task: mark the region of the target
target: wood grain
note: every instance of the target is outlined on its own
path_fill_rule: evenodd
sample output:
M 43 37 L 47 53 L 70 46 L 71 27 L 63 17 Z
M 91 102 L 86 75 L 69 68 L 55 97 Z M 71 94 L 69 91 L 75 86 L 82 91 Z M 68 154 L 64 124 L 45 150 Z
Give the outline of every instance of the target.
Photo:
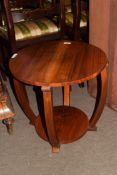
M 50 42 L 46 42 L 30 47 L 23 49 L 17 53 L 18 55 L 10 60 L 10 70 L 14 77 L 14 85 L 18 100 L 23 110 L 28 117 L 32 124 L 34 124 L 37 132 L 39 136 L 50 143 L 52 147 L 52 152 L 59 152 L 60 148 L 60 143 L 67 143 L 72 142 L 76 140 L 85 134 L 87 130 L 96 130 L 96 124 L 100 117 L 103 110 L 106 99 L 107 89 L 107 75 L 106 68 L 108 64 L 107 58 L 104 52 L 98 48 L 94 46 L 84 43 L 80 42 L 62 41 L 54 41 Z M 91 79 L 97 77 L 97 95 L 96 102 L 93 113 L 89 120 L 87 116 L 84 112 L 80 110 L 70 106 L 70 85 L 84 82 Z M 24 86 L 24 84 L 27 84 L 36 86 L 40 86 L 43 93 L 44 108 L 44 112 L 42 116 L 36 116 L 30 108 L 30 107 Z M 51 87 L 57 87 L 62 85 L 64 88 L 64 106 L 53 107 L 53 100 Z
M 86 81 L 84 80 L 89 80 L 97 76 L 104 68 L 107 64 L 108 62 L 105 53 L 98 48 L 84 43 L 77 42 L 73 42 L 70 44 L 68 44 L 72 42 L 56 41 L 52 41 L 52 42 L 41 43 L 41 44 L 26 48 L 18 52 L 18 56 L 13 59 L 11 59 L 10 64 L 10 69 L 12 66 L 11 72 L 18 80 L 20 76 L 20 81 L 31 85 L 42 86 L 62 86 L 70 84 L 80 83 Z

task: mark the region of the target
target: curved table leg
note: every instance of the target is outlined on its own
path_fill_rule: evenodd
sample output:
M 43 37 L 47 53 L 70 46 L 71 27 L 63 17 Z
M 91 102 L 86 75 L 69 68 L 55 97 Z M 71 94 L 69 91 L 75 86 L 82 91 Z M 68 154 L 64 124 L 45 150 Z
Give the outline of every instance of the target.
M 100 117 L 104 107 L 106 101 L 107 91 L 107 74 L 106 67 L 97 77 L 97 94 L 95 107 L 91 118 L 89 122 L 89 130 L 96 130 L 96 124 Z
M 33 112 L 30 107 L 28 98 L 24 84 L 20 82 L 15 79 L 13 80 L 14 84 L 15 92 L 20 105 L 22 109 L 26 115 L 29 119 L 31 123 L 31 124 L 35 125 L 35 119 L 37 118 Z
M 55 127 L 54 123 L 53 114 L 53 106 L 52 99 L 51 88 L 49 87 L 42 87 L 43 94 L 44 100 L 44 107 L 45 115 L 45 119 L 47 130 L 48 137 L 49 141 L 52 146 L 52 152 L 55 153 L 59 152 L 60 148 L 59 140 L 58 140 Z

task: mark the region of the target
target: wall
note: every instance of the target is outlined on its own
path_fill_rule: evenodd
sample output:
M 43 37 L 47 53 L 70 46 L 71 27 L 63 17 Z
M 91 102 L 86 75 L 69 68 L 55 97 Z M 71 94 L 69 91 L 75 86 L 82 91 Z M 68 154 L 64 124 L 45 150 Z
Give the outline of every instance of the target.
M 90 18 L 90 34 L 89 39 L 90 37 L 90 43 L 95 45 L 102 49 L 107 55 L 109 61 L 108 76 L 108 98 L 107 102 L 110 107 L 117 111 L 117 0 L 90 0 L 90 14 L 89 12 Z M 94 95 L 95 91 L 95 83 L 94 81 L 90 83 L 90 90 Z

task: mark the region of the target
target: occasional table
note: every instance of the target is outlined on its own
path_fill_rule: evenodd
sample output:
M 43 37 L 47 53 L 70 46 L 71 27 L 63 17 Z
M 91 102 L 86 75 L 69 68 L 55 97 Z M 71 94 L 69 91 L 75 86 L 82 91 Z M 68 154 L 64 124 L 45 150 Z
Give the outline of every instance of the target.
M 73 142 L 78 139 L 82 136 L 89 130 L 96 130 L 96 124 L 100 117 L 104 107 L 106 98 L 107 88 L 107 74 L 106 70 L 108 63 L 107 57 L 104 52 L 100 49 L 94 46 L 85 43 L 72 41 L 50 41 L 46 42 L 43 42 L 39 44 L 25 48 L 20 51 L 11 58 L 10 63 L 10 69 L 13 76 L 14 85 L 17 98 L 23 110 L 30 121 L 34 125 L 37 132 L 40 137 L 50 143 L 52 147 L 52 152 L 59 152 L 60 144 Z M 82 111 L 74 107 L 70 106 L 70 86 L 74 84 L 78 84 L 95 78 L 97 78 L 97 95 L 96 102 L 92 116 L 88 119 L 87 115 Z M 27 93 L 26 94 L 25 83 L 32 86 L 41 87 L 41 91 L 43 95 L 44 111 L 43 116 L 36 116 L 30 106 Z M 53 102 L 52 87 L 64 87 L 64 105 L 53 107 Z

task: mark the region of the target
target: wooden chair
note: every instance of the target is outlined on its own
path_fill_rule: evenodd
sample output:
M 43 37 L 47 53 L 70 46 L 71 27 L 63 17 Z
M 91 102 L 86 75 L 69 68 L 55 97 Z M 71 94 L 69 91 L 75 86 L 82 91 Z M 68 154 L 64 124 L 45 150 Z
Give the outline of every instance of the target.
M 71 38 L 75 40 L 82 40 L 88 42 L 88 38 L 89 34 L 88 30 L 89 26 L 88 28 L 88 22 L 89 14 L 88 16 L 89 6 L 88 8 L 89 4 L 89 0 L 65 0 L 66 4 L 65 2 L 65 8 L 66 14 L 65 12 L 66 24 L 66 31 L 67 33 L 70 37 Z
M 65 37 L 74 40 L 82 40 L 88 42 L 88 14 L 89 6 L 88 8 L 89 0 L 65 0 L 65 10 L 64 8 L 65 16 L 65 33 L 67 37 Z M 52 0 L 43 0 L 44 3 L 42 4 L 46 7 L 49 6 L 50 2 L 52 2 Z
M 8 133 L 11 134 L 13 133 L 13 118 L 15 114 L 14 110 L 9 94 L 5 83 L 1 77 L 1 74 L 0 76 L 0 121 L 1 121 L 6 125 Z
M 45 8 L 44 4 L 44 0 L 34 0 L 36 1 L 28 0 L 1 0 L 1 4 L 0 19 L 2 20 L 0 23 L 1 24 L 0 29 L 0 46 L 3 60 L 3 65 L 7 66 L 8 64 L 9 58 L 20 49 L 25 47 L 29 45 L 32 45 L 41 41 L 46 40 L 51 40 L 55 39 L 62 38 L 64 34 L 64 0 L 52 0 L 49 6 Z

